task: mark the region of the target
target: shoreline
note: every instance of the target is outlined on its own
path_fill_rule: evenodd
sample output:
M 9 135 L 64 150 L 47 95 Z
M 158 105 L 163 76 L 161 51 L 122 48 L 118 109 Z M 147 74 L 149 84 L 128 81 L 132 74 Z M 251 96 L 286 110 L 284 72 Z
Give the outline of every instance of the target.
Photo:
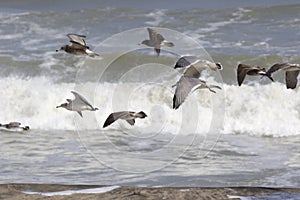
M 283 194 L 284 195 L 293 195 L 293 197 L 300 197 L 300 188 L 279 188 L 257 187 L 153 187 L 146 187 L 116 186 L 90 185 L 71 185 L 49 184 L 30 184 L 13 183 L 9 184 L 0 184 L 0 199 L 19 200 L 17 199 L 28 200 L 35 200 L 43 198 L 47 198 L 49 200 L 60 200 L 79 199 L 83 200 L 88 199 L 101 199 L 105 200 L 116 199 L 217 199 L 221 200 L 226 199 L 242 199 L 238 197 L 246 197 L 246 199 L 252 196 L 259 197 L 265 197 Z M 99 189 L 105 189 L 100 191 Z M 26 194 L 25 192 L 29 193 L 31 194 Z

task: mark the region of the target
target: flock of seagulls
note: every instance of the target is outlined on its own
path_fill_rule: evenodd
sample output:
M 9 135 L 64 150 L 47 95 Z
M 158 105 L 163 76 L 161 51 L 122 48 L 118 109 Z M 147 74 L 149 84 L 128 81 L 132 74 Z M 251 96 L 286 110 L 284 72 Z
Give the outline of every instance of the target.
M 266 69 L 259 66 L 251 66 L 243 64 L 239 64 L 237 70 L 237 75 L 238 85 L 241 86 L 246 76 L 246 75 L 255 76 L 261 75 L 263 77 L 268 77 L 271 81 L 275 81 L 274 80 L 271 75 L 275 72 L 279 70 L 282 70 L 286 72 L 285 79 L 286 77 L 286 87 L 289 89 L 295 89 L 297 85 L 297 80 L 300 70 L 300 66 L 299 64 L 281 63 L 277 63 L 270 67 L 270 68 L 267 72 Z
M 193 56 L 181 56 L 175 64 L 174 68 L 177 69 L 185 69 L 184 70 L 179 80 L 171 87 L 176 87 L 173 99 L 173 109 L 178 109 L 183 103 L 190 93 L 191 93 L 198 89 L 207 89 L 211 92 L 216 93 L 215 89 L 221 90 L 222 88 L 216 85 L 209 84 L 204 80 L 200 79 L 202 72 L 206 70 L 218 71 L 223 69 L 222 63 L 216 63 Z M 237 81 L 239 86 L 241 86 L 246 76 L 246 75 L 255 76 L 267 77 L 273 82 L 272 74 L 277 71 L 282 70 L 286 72 L 286 85 L 288 89 L 294 89 L 297 85 L 297 80 L 300 70 L 300 64 L 280 63 L 275 63 L 267 72 L 265 68 L 258 66 L 252 66 L 244 64 L 239 64 L 237 68 Z M 92 57 L 98 56 L 100 55 L 90 50 L 85 41 L 86 36 L 71 33 L 66 35 L 70 40 L 70 44 L 63 46 L 55 52 L 62 50 L 70 54 L 77 55 L 84 55 Z M 83 116 L 82 111 L 95 111 L 100 110 L 92 105 L 87 99 L 77 92 L 71 90 L 71 92 L 75 97 L 75 99 L 66 99 L 67 103 L 63 103 L 55 108 L 64 108 L 70 111 L 76 111 L 82 118 Z M 146 113 L 142 111 L 138 112 L 128 111 L 118 111 L 110 114 L 104 123 L 103 128 L 105 128 L 120 119 L 124 120 L 131 125 L 135 125 L 135 119 L 139 118 L 142 119 L 147 117 Z M 153 48 L 157 56 L 160 56 L 161 46 L 173 47 L 174 43 L 168 41 L 158 32 L 151 28 L 147 28 L 149 39 L 143 41 L 140 43 Z M 30 129 L 29 126 L 22 127 L 20 122 L 11 122 L 5 125 L 0 124 L 0 130 L 15 131 L 26 131 Z

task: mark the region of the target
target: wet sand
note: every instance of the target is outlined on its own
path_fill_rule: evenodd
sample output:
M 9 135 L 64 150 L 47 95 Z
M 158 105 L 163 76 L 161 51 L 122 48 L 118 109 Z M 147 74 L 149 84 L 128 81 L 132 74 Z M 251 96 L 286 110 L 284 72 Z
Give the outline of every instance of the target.
M 134 200 L 147 199 L 203 199 L 212 200 L 216 199 L 220 200 L 231 199 L 240 199 L 238 198 L 229 198 L 228 196 L 269 196 L 273 194 L 284 193 L 292 193 L 295 195 L 300 197 L 300 188 L 267 188 L 245 187 L 215 188 L 173 188 L 169 187 L 157 188 L 129 187 L 123 186 L 103 193 L 89 194 L 79 194 L 63 195 L 45 196 L 41 194 L 25 194 L 24 191 L 37 192 L 41 193 L 46 192 L 54 192 L 70 190 L 80 190 L 94 188 L 104 187 L 106 186 L 86 185 L 68 185 L 34 184 L 0 184 L 0 199 L 11 200 L 36 200 L 40 199 L 55 200 L 63 200 L 78 199 L 82 200 L 91 199 L 101 200 L 122 199 Z

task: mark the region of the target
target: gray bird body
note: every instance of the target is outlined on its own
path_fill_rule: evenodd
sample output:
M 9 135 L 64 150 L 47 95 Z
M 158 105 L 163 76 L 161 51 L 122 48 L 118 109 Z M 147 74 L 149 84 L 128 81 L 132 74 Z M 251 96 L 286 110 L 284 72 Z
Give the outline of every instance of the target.
M 221 87 L 214 85 L 209 85 L 204 81 L 197 78 L 189 77 L 182 76 L 178 82 L 177 81 L 175 93 L 173 99 L 173 109 L 178 109 L 180 106 L 185 100 L 190 93 L 193 92 L 198 89 L 208 89 L 212 92 L 215 93 L 215 92 L 212 88 L 222 89 L 221 88 Z
M 98 110 L 98 108 L 93 107 L 83 96 L 78 93 L 74 91 L 71 91 L 71 93 L 73 93 L 75 97 L 75 99 L 71 100 L 72 99 L 67 99 L 67 102 L 69 103 L 60 104 L 62 105 L 55 107 L 57 108 L 61 107 L 71 111 L 75 111 L 82 117 L 83 117 L 82 112 L 83 111 L 87 110 L 94 111 Z
M 300 70 L 300 66 L 299 64 L 281 63 L 275 63 L 266 73 L 267 75 L 271 77 L 272 73 L 273 73 L 279 70 L 284 70 L 286 73 L 285 77 L 286 79 L 286 86 L 288 89 L 292 89 L 296 88 L 298 80 L 297 80 Z
M 214 71 L 221 70 L 223 69 L 221 64 L 220 63 L 216 63 L 205 60 L 196 60 L 196 61 L 187 66 L 186 70 L 184 71 L 183 76 L 188 77 L 199 78 L 204 70 L 209 69 Z
M 241 86 L 247 74 L 248 75 L 253 76 L 257 76 L 261 75 L 262 76 L 266 76 L 272 81 L 273 81 L 272 77 L 267 74 L 265 68 L 258 66 L 252 66 L 243 64 L 239 64 L 237 70 L 237 77 L 238 85 Z
M 3 130 L 13 132 L 19 132 L 26 131 L 30 129 L 29 126 L 21 127 L 21 123 L 19 122 L 11 122 L 7 124 L 0 124 L 0 128 L 1 128 L 0 130 Z
M 165 46 L 172 47 L 175 45 L 173 43 L 165 40 L 163 36 L 156 31 L 150 28 L 147 28 L 149 35 L 149 40 L 146 40 L 142 41 L 142 44 L 144 44 L 150 47 L 154 47 L 154 49 L 157 54 L 158 57 L 160 53 L 160 50 L 161 46 Z
M 106 120 L 103 126 L 103 128 L 104 128 L 115 122 L 116 120 L 121 119 L 127 121 L 130 125 L 134 125 L 135 123 L 135 119 L 138 118 L 144 118 L 148 116 L 142 111 L 138 112 L 126 111 L 121 111 L 119 112 L 115 112 L 110 114 Z
M 62 46 L 59 50 L 62 50 L 68 53 L 75 55 L 87 55 L 92 57 L 96 56 L 100 56 L 99 55 L 91 51 L 88 46 L 87 47 L 85 40 L 83 39 L 87 37 L 83 35 L 71 34 L 67 34 L 67 35 L 70 40 L 70 43 L 71 44 Z M 58 51 L 57 49 L 56 51 Z

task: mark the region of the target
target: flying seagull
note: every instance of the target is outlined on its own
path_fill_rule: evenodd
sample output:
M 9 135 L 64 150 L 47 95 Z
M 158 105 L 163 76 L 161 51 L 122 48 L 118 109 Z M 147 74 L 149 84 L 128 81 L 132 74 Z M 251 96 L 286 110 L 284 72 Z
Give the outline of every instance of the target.
M 188 77 L 199 78 L 203 70 L 208 69 L 210 69 L 214 71 L 221 70 L 223 69 L 223 65 L 222 67 L 221 63 L 216 63 L 206 60 L 198 59 L 186 66 L 186 70 L 184 71 L 183 76 Z M 179 65 L 183 59 L 186 59 L 183 57 L 179 59 L 175 65 L 175 67 Z
M 189 94 L 190 93 L 198 89 L 209 89 L 210 92 L 217 93 L 211 88 L 221 89 L 221 87 L 214 85 L 209 85 L 204 81 L 197 78 L 189 77 L 182 76 L 178 82 L 176 84 L 176 88 L 175 93 L 173 99 L 173 109 L 178 109 L 182 103 L 183 103 Z
M 57 52 L 60 50 L 63 50 L 68 53 L 76 55 L 87 55 L 92 57 L 96 56 L 100 56 L 99 55 L 88 49 L 90 48 L 87 46 L 85 40 L 83 39 L 87 37 L 83 35 L 74 34 L 70 33 L 71 34 L 67 34 L 67 36 L 70 40 L 70 43 L 71 44 L 62 46 L 58 51 L 57 49 L 56 52 Z
M 195 56 L 183 56 L 179 58 L 175 64 L 174 68 L 186 68 L 191 66 L 189 65 L 207 65 L 207 67 L 209 67 L 213 69 L 217 69 L 221 70 L 223 69 L 223 65 L 222 67 L 221 63 L 214 63 L 207 60 L 201 59 L 199 57 Z
M 186 69 L 183 74 L 179 80 L 174 86 L 176 86 L 175 93 L 173 99 L 173 109 L 177 109 L 184 101 L 189 94 L 190 93 L 198 89 L 209 89 L 210 91 L 215 93 L 215 92 L 212 88 L 222 89 L 221 88 L 221 87 L 214 85 L 209 85 L 204 81 L 199 79 L 201 75 L 202 71 L 207 70 L 205 69 L 210 69 L 214 71 L 221 70 L 223 69 L 221 63 L 215 63 L 207 60 L 199 59 L 198 57 L 192 56 L 182 56 L 176 63 L 174 68 L 186 68 Z
M 126 111 L 121 111 L 119 112 L 115 112 L 110 114 L 106 120 L 103 126 L 103 128 L 104 128 L 115 122 L 116 120 L 121 119 L 126 120 L 130 125 L 134 125 L 135 123 L 135 119 L 138 118 L 144 118 L 148 116 L 142 111 L 138 112 Z
M 72 100 L 70 99 L 66 99 L 68 103 L 64 103 L 59 106 L 55 107 L 57 108 L 61 107 L 71 111 L 75 111 L 83 118 L 82 111 L 86 110 L 95 111 L 99 109 L 94 107 L 83 97 L 83 96 L 78 93 L 74 91 L 71 91 L 71 93 L 73 93 L 75 97 L 76 98 Z
M 266 73 L 266 75 L 269 77 L 271 77 L 272 73 L 273 73 L 279 70 L 284 70 L 286 73 L 285 80 L 286 78 L 286 86 L 288 89 L 292 89 L 296 88 L 297 84 L 297 78 L 299 74 L 300 69 L 300 65 L 299 64 L 281 63 L 275 63 Z
M 150 47 L 154 47 L 154 49 L 157 54 L 158 57 L 160 53 L 160 51 L 161 46 L 163 46 L 173 47 L 175 43 L 170 42 L 165 40 L 163 36 L 156 31 L 150 28 L 147 28 L 149 35 L 149 40 L 145 40 L 140 44 L 144 44 Z
M 29 126 L 21 127 L 21 123 L 19 122 L 11 122 L 7 124 L 0 124 L 0 128 L 1 128 L 0 130 L 10 131 L 15 132 L 19 132 L 26 131 L 30 129 Z
M 265 68 L 263 68 L 259 66 L 252 66 L 243 64 L 239 64 L 237 70 L 237 77 L 238 85 L 241 86 L 247 74 L 248 75 L 253 76 L 257 76 L 259 75 L 268 77 L 271 81 L 274 81 L 272 77 L 268 74 L 266 72 Z

